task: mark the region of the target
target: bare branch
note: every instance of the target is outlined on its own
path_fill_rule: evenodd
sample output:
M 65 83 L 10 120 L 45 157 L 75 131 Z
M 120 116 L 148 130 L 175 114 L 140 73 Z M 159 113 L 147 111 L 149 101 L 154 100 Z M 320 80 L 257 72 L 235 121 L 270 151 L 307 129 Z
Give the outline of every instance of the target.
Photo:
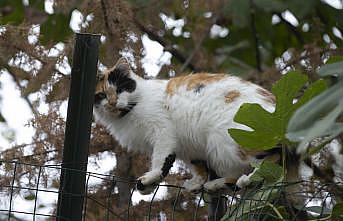
M 301 45 L 305 44 L 304 43 L 304 40 L 302 36 L 298 31 L 290 22 L 283 18 L 283 17 L 280 13 L 276 13 L 276 14 L 280 19 L 287 27 L 293 34 Z
M 152 40 L 156 41 L 161 44 L 164 48 L 164 50 L 168 51 L 177 59 L 182 63 L 185 63 L 187 60 L 185 56 L 178 50 L 174 47 L 168 42 L 163 38 L 161 37 L 151 29 L 143 25 L 138 19 L 134 18 L 133 19 L 134 23 L 138 28 L 140 30 L 148 35 Z M 198 70 L 194 64 L 190 62 L 188 62 L 187 67 L 192 70 L 192 71 L 197 72 Z
M 256 28 L 255 15 L 255 10 L 254 5 L 252 1 L 250 1 L 250 5 L 251 13 L 250 11 L 251 19 L 250 24 L 253 37 L 255 46 L 255 53 L 256 65 L 256 69 L 260 72 L 262 72 L 261 63 L 261 57 L 259 49 L 259 44 L 260 46 L 258 35 Z

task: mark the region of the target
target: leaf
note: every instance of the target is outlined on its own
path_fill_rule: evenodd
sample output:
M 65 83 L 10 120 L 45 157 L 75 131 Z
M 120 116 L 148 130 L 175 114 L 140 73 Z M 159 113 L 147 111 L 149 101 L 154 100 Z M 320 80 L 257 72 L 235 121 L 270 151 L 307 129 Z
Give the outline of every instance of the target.
M 25 200 L 29 200 L 30 201 L 35 200 L 35 195 L 33 194 L 31 194 L 24 197 Z
M 250 7 L 249 0 L 231 0 L 227 8 L 227 12 L 232 16 L 234 25 L 240 27 L 245 27 L 249 24 L 250 20 Z
M 288 0 L 287 3 L 291 12 L 293 12 L 297 19 L 302 19 L 307 15 L 313 10 L 314 10 L 317 3 L 317 1 L 309 0 L 300 0 L 302 1 L 296 0 Z
M 255 216 L 253 215 L 259 214 L 259 218 L 270 218 L 269 214 L 274 214 L 270 207 L 272 201 L 279 195 L 279 188 L 276 184 L 275 186 L 263 186 L 259 188 L 248 189 L 244 194 L 245 199 L 240 200 L 235 204 L 231 205 L 224 216 L 221 219 L 221 221 L 249 220 Z
M 308 87 L 301 98 L 295 103 L 293 103 L 294 98 L 307 81 L 308 77 L 297 72 L 290 72 L 285 75 L 273 86 L 272 91 L 276 98 L 275 112 L 271 113 L 262 108 L 259 104 L 255 104 L 246 103 L 242 105 L 234 117 L 234 121 L 238 123 L 243 124 L 254 130 L 252 131 L 247 131 L 239 129 L 229 129 L 229 133 L 234 140 L 240 145 L 246 148 L 251 149 L 265 150 L 273 148 L 277 143 L 287 143 L 288 141 L 285 136 L 288 122 L 295 110 L 296 110 L 305 103 L 317 95 L 326 88 L 326 83 L 322 80 L 317 81 Z
M 336 56 L 332 56 L 327 60 L 326 64 L 331 64 L 337 62 L 343 61 L 343 56 L 341 55 L 334 55 Z
M 335 218 L 332 220 L 341 220 L 343 217 L 343 203 L 341 202 L 339 203 L 337 203 L 334 207 L 332 213 L 333 218 Z
M 341 123 L 336 123 L 335 121 L 338 116 L 342 113 L 343 104 L 343 100 L 342 96 L 343 92 L 343 81 L 339 81 L 339 82 L 319 95 L 303 106 L 296 111 L 292 117 L 289 122 L 288 129 L 287 138 L 292 141 L 302 141 L 298 148 L 298 152 L 304 152 L 306 148 L 305 144 L 315 137 L 328 136 L 330 137 L 325 139 L 331 139 L 335 137 L 342 132 L 343 128 Z
M 317 71 L 318 75 L 322 76 L 322 77 L 331 75 L 336 76 L 342 77 L 343 75 L 343 61 L 339 61 L 341 62 L 337 62 L 324 65 Z
M 254 173 L 251 177 L 250 179 L 253 181 L 259 181 L 264 180 L 268 183 L 275 183 L 279 181 L 283 178 L 283 169 L 281 166 L 274 163 L 268 161 L 264 161 Z
M 0 122 L 4 122 L 2 123 L 6 122 L 6 121 L 2 114 L 0 112 Z
M 331 214 L 332 211 L 324 206 L 313 206 L 305 207 L 305 209 L 302 205 L 302 209 L 303 207 L 305 211 L 309 211 L 314 213 L 326 215 Z
M 49 15 L 48 19 L 41 25 L 40 30 L 40 40 L 43 45 L 45 45 L 51 41 L 56 42 L 62 42 L 66 40 L 68 36 L 72 34 L 72 30 L 69 26 L 70 20 L 70 16 L 69 16 L 62 14 L 52 14 L 54 15 Z
M 278 12 L 282 12 L 287 9 L 287 5 L 283 2 L 279 0 L 255 0 L 254 3 L 258 8 L 267 12 L 271 12 L 275 13 Z
M 342 113 L 343 113 L 343 102 L 332 111 L 324 118 L 317 121 L 313 126 L 313 127 L 308 129 L 306 136 L 302 140 L 298 146 L 298 152 L 304 152 L 306 149 L 308 143 L 315 138 L 320 137 L 326 136 L 330 136 L 330 137 L 326 139 L 332 139 L 339 135 L 339 134 L 343 132 L 343 124 L 341 123 L 335 123 L 336 118 Z
M 4 0 L 0 1 L 0 8 L 3 8 L 3 10 L 0 17 L 0 25 L 5 24 L 13 24 L 17 25 L 21 23 L 23 21 L 24 17 L 24 6 L 22 1 L 20 0 Z

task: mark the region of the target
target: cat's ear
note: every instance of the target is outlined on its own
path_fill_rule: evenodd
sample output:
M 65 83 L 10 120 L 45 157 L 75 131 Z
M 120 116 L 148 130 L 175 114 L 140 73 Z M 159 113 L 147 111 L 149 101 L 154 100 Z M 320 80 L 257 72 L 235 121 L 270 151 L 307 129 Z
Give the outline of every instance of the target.
M 130 74 L 131 69 L 128 61 L 126 58 L 122 57 L 123 58 L 120 58 L 117 62 L 114 67 L 114 72 L 119 73 L 121 74 L 119 75 L 129 76 Z

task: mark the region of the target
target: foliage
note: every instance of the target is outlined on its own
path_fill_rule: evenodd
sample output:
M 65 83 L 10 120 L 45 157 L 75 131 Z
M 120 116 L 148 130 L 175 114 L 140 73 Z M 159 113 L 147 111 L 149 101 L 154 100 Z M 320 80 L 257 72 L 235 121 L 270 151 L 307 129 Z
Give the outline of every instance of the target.
M 340 61 L 332 63 L 329 59 L 328 64 L 323 66 L 318 70 L 318 74 L 323 77 L 332 75 L 338 77 L 338 81 L 329 88 L 295 112 L 295 113 L 290 120 L 288 127 L 288 132 L 287 137 L 293 141 L 300 142 L 298 148 L 298 152 L 304 153 L 309 142 L 316 138 L 320 137 L 325 138 L 321 143 L 325 143 L 335 138 L 343 132 L 343 123 L 335 121 L 343 112 L 343 100 L 342 96 L 343 92 L 343 62 Z M 320 148 L 314 147 L 311 148 L 310 153 L 318 152 L 324 145 L 316 145 Z
M 263 150 L 274 148 L 279 143 L 285 144 L 290 143 L 285 136 L 287 125 L 290 118 L 295 111 L 305 103 L 325 89 L 326 85 L 324 81 L 319 80 L 309 86 L 302 96 L 294 103 L 293 101 L 300 90 L 308 80 L 307 76 L 297 73 L 299 72 L 290 72 L 285 75 L 272 87 L 272 91 L 276 98 L 275 112 L 271 113 L 267 111 L 261 106 L 258 104 L 243 104 L 234 117 L 234 121 L 248 126 L 253 129 L 253 131 L 249 131 L 238 129 L 228 129 L 231 136 L 237 143 L 245 148 Z

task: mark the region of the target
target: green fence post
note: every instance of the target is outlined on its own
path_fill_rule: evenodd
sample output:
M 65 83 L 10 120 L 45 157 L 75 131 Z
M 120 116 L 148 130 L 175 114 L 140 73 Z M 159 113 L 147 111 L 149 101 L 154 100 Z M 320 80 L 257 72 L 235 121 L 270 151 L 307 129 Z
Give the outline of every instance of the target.
M 87 165 L 92 116 L 96 79 L 98 56 L 98 50 L 100 39 L 100 35 L 86 34 L 76 34 L 72 67 L 70 92 L 68 104 L 68 109 L 63 152 L 62 167 L 60 181 L 60 189 L 57 208 L 57 221 L 81 221 L 85 191 L 85 185 Z

